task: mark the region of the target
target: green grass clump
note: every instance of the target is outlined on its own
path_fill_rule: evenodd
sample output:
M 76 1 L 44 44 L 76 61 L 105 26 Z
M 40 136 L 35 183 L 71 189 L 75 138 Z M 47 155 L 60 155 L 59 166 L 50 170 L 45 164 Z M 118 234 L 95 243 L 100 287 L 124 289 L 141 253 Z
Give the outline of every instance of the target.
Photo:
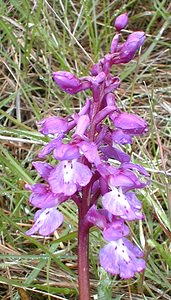
M 144 30 L 147 34 L 147 39 L 140 56 L 126 66 L 118 66 L 113 70 L 113 74 L 121 74 L 122 84 L 117 96 L 121 107 L 144 117 L 149 123 L 149 135 L 137 139 L 131 148 L 133 161 L 144 165 L 151 175 L 151 184 L 147 189 L 140 192 L 139 197 L 142 201 L 145 215 L 144 221 L 131 225 L 132 237 L 145 251 L 147 266 L 145 273 L 128 281 L 122 281 L 107 275 L 98 265 L 98 250 L 104 243 L 97 229 L 92 231 L 90 239 L 91 285 L 92 299 L 121 299 L 146 300 L 171 299 L 170 269 L 171 265 L 171 235 L 170 218 L 171 200 L 169 191 L 171 172 L 171 108 L 169 104 L 171 92 L 170 84 L 171 76 L 169 65 L 171 61 L 170 48 L 170 1 L 163 0 L 141 1 L 132 0 L 126 1 L 111 1 L 107 0 L 97 1 L 74 1 L 70 0 L 48 1 L 9 0 L 0 2 L 0 25 L 1 31 L 0 60 L 0 141 L 0 163 L 1 167 L 0 178 L 0 229 L 0 298 L 16 300 L 45 299 L 78 299 L 77 280 L 77 215 L 75 205 L 71 202 L 59 207 L 65 216 L 64 225 L 53 236 L 45 238 L 41 237 L 34 238 L 26 236 L 24 232 L 31 226 L 33 218 L 33 209 L 28 202 L 29 193 L 23 189 L 25 182 L 33 183 L 38 180 L 31 165 L 41 147 L 47 142 L 46 138 L 37 132 L 36 121 L 48 116 L 57 115 L 65 115 L 77 110 L 83 104 L 83 93 L 72 97 L 63 93 L 52 81 L 51 72 L 59 70 L 69 70 L 81 77 L 86 75 L 92 64 L 108 51 L 114 32 L 112 24 L 116 16 L 125 11 L 129 13 L 129 30 Z M 129 33 L 125 29 L 125 36 Z

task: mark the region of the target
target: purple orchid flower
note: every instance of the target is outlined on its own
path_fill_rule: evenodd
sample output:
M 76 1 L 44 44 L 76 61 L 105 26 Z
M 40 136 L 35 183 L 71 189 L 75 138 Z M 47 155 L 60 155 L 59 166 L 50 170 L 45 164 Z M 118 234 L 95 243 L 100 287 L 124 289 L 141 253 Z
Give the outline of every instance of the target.
M 52 134 L 56 134 L 63 133 L 67 132 L 68 128 L 68 122 L 65 120 L 61 118 L 55 117 L 51 117 L 44 119 L 38 122 L 37 123 L 38 127 L 41 127 L 39 131 L 43 134 L 45 135 Z
M 59 163 L 56 167 L 51 173 L 48 179 L 48 181 L 52 189 L 53 193 L 62 193 L 65 195 L 70 196 L 74 194 L 81 187 L 86 186 L 89 182 L 92 176 L 92 174 L 89 168 L 85 165 L 81 163 L 76 161 L 76 159 L 69 161 L 65 160 Z
M 38 210 L 35 215 L 34 222 L 35 222 L 31 229 L 26 232 L 27 235 L 32 235 L 38 231 L 39 234 L 45 236 L 49 235 L 55 231 L 63 222 L 63 217 L 62 213 L 57 210 L 53 207 L 54 208 L 49 208 Z
M 134 276 L 136 272 L 141 272 L 145 269 L 146 265 L 144 260 L 142 259 L 143 255 L 143 252 L 137 247 L 132 244 L 129 240 L 125 238 L 123 238 L 116 240 L 112 241 L 106 245 L 100 251 L 99 258 L 100 256 L 100 263 L 103 268 L 108 272 L 113 275 L 120 275 L 121 279 L 126 279 L 130 278 Z

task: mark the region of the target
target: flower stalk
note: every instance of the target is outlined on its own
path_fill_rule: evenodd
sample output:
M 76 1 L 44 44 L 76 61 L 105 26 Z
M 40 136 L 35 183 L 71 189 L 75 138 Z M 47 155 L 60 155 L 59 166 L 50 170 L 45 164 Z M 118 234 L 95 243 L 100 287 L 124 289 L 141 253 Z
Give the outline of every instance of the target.
M 90 289 L 89 270 L 89 229 L 84 223 L 84 219 L 85 215 L 82 214 L 82 210 L 80 206 L 79 213 L 79 217 L 78 215 L 79 220 L 78 225 L 78 282 L 79 290 L 80 300 L 90 299 Z
M 105 245 L 99 252 L 100 265 L 108 272 L 113 275 L 119 275 L 123 279 L 131 278 L 138 272 L 142 272 L 145 268 L 145 261 L 143 257 L 143 252 L 126 238 L 130 234 L 129 227 L 124 223 L 143 219 L 142 204 L 137 197 L 135 191 L 148 185 L 148 174 L 142 166 L 131 162 L 131 156 L 125 150 L 125 145 L 132 144 L 134 136 L 142 135 L 147 132 L 147 124 L 143 119 L 133 114 L 121 111 L 117 104 L 116 91 L 120 85 L 120 80 L 118 76 L 112 76 L 111 69 L 113 65 L 127 63 L 133 59 L 145 40 L 144 32 L 139 31 L 131 33 L 125 42 L 120 42 L 121 30 L 128 24 L 128 14 L 123 14 L 116 19 L 115 24 L 116 33 L 111 43 L 110 52 L 91 67 L 90 76 L 78 78 L 70 72 L 64 71 L 58 71 L 53 74 L 54 81 L 63 91 L 71 95 L 89 89 L 92 93 L 92 97 L 86 100 L 85 104 L 78 114 L 73 114 L 64 118 L 54 116 L 41 120 L 38 124 L 40 132 L 51 137 L 51 141 L 40 151 L 39 156 L 40 161 L 34 162 L 33 166 L 44 181 L 44 183 L 36 183 L 32 186 L 27 184 L 26 189 L 31 190 L 30 203 L 38 209 L 35 215 L 33 227 L 26 232 L 29 236 L 36 232 L 45 236 L 53 233 L 63 222 L 63 214 L 56 209 L 68 199 L 72 199 L 78 207 L 78 277 L 80 300 L 90 300 L 89 262 L 89 231 L 92 226 L 96 226 L 101 230 Z M 56 164 L 50 164 L 43 160 L 50 155 L 56 160 Z M 68 143 L 68 136 L 71 137 Z M 102 208 L 98 207 L 99 202 Z

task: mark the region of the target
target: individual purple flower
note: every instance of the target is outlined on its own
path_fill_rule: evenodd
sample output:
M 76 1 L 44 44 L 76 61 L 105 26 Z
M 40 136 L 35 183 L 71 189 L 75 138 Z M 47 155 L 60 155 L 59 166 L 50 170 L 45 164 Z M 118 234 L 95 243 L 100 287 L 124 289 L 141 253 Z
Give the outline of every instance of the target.
M 43 236 L 47 236 L 54 232 L 63 222 L 63 216 L 61 212 L 60 212 L 55 208 L 45 208 L 47 209 L 42 209 L 37 211 L 34 218 L 34 222 L 35 222 L 31 229 L 26 232 L 27 235 L 32 235 L 37 232 L 41 235 Z
M 67 120 L 62 119 L 62 118 L 57 117 L 53 116 L 55 117 L 49 117 L 38 122 L 37 123 L 38 127 L 40 127 L 39 131 L 43 134 L 45 135 L 52 134 L 59 134 L 64 133 L 68 131 L 68 124 Z
M 123 29 L 127 26 L 128 22 L 128 14 L 126 13 L 122 13 L 124 14 L 119 15 L 116 19 L 114 23 L 114 25 L 117 31 L 119 31 Z
M 123 112 L 119 114 L 113 119 L 113 122 L 116 127 L 116 128 L 121 129 L 127 134 L 134 134 L 134 135 L 138 134 L 142 134 L 142 133 L 147 131 L 147 123 L 141 118 L 133 114 L 128 113 L 124 112 Z
M 138 247 L 133 245 L 129 240 L 125 238 L 121 238 L 121 239 L 114 241 L 112 241 L 103 247 L 100 251 L 99 257 L 101 266 L 105 269 L 106 272 L 108 272 L 113 275 L 119 275 L 123 279 L 128 279 L 134 276 L 136 272 L 141 272 L 145 269 L 146 265 L 144 259 L 142 259 L 143 255 L 143 253 Z
M 72 195 L 81 187 L 86 186 L 89 182 L 92 176 L 92 174 L 89 168 L 85 165 L 75 160 L 71 160 L 73 161 L 63 161 L 59 163 L 56 167 L 51 173 L 48 179 L 48 181 L 52 189 L 53 194 L 54 193 L 58 193 L 58 194 L 62 193 L 67 196 L 71 196 Z
M 59 87 L 64 91 L 70 94 L 75 94 L 83 90 L 90 88 L 90 84 L 91 85 L 88 81 L 82 81 L 74 75 L 72 73 L 65 71 L 57 71 L 59 72 L 54 72 L 53 75 L 54 80 Z
M 125 193 L 126 194 L 123 193 L 121 188 L 118 189 L 114 187 L 111 189 L 113 190 L 103 195 L 102 200 L 103 207 L 112 214 L 126 220 L 133 221 L 131 220 L 142 219 L 143 217 L 143 215 L 139 210 L 141 207 L 137 209 L 134 204 L 132 205 L 130 195 L 127 199 L 127 194 Z
M 50 208 L 55 207 L 67 199 L 67 197 L 62 194 L 56 194 L 52 193 L 50 186 L 40 183 L 36 183 L 38 184 L 33 184 L 32 186 L 27 184 L 25 186 L 26 189 L 32 191 L 32 192 L 29 198 L 30 204 L 38 208 Z
M 97 170 L 102 177 L 107 183 L 110 187 L 122 187 L 124 191 L 127 191 L 131 189 L 136 189 L 145 187 L 148 183 L 148 181 L 143 181 L 145 182 L 140 181 L 138 177 L 128 168 L 124 167 L 125 163 L 121 164 L 121 167 L 117 168 L 108 164 L 107 164 L 102 163 L 97 166 Z

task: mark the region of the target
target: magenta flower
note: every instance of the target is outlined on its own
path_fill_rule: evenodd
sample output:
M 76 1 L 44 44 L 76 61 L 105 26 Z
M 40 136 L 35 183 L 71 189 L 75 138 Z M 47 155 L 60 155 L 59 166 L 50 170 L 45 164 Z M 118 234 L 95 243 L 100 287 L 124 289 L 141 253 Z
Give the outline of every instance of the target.
M 89 182 L 92 176 L 92 174 L 89 168 L 85 165 L 76 161 L 77 160 L 73 160 L 71 161 L 63 161 L 59 163 L 56 167 L 51 173 L 48 179 L 48 181 L 52 189 L 53 194 L 54 193 L 58 193 L 58 194 L 62 193 L 67 196 L 71 196 L 72 195 L 81 187 L 86 186 Z
M 62 213 L 57 210 L 55 209 L 57 208 L 45 208 L 47 209 L 42 209 L 37 211 L 35 215 L 34 222 L 35 222 L 31 229 L 26 232 L 27 235 L 32 235 L 37 232 L 41 235 L 45 236 L 49 235 L 55 231 L 63 222 L 63 217 Z
M 133 245 L 130 241 L 125 238 L 122 238 L 116 241 L 112 241 L 108 244 L 103 247 L 100 251 L 99 258 L 100 256 L 100 263 L 103 268 L 108 272 L 113 275 L 120 275 L 121 279 L 126 279 L 130 278 L 134 276 L 136 272 L 141 272 L 145 269 L 146 265 L 144 260 L 142 259 L 143 255 L 143 253 L 138 247 Z
M 134 135 L 138 134 L 142 134 L 142 133 L 147 131 L 147 123 L 141 118 L 133 114 L 129 114 L 125 112 L 119 114 L 116 117 L 113 121 L 116 128 L 121 129 L 127 134 L 134 134 Z
M 38 208 L 50 208 L 55 207 L 61 203 L 64 198 L 62 194 L 62 198 L 61 195 L 52 193 L 50 186 L 44 184 L 38 183 L 31 186 L 27 184 L 25 187 L 27 189 L 32 191 L 32 193 L 30 196 L 29 200 L 31 205 Z
M 111 191 L 107 193 L 102 197 L 102 201 L 103 207 L 113 215 L 118 216 L 123 219 L 126 220 L 133 221 L 131 220 L 141 219 L 143 218 L 143 214 L 138 210 L 142 208 L 140 207 L 137 208 L 137 207 L 138 206 L 131 202 L 131 198 L 129 195 L 127 199 L 127 193 L 124 194 L 121 188 L 118 189 L 114 187 L 113 186 L 112 191 Z
M 38 122 L 37 121 L 37 125 L 41 128 L 39 130 L 42 134 L 46 135 L 51 134 L 58 134 L 67 132 L 68 128 L 68 122 L 65 120 L 61 118 L 55 117 L 49 117 L 47 118 L 42 120 Z

